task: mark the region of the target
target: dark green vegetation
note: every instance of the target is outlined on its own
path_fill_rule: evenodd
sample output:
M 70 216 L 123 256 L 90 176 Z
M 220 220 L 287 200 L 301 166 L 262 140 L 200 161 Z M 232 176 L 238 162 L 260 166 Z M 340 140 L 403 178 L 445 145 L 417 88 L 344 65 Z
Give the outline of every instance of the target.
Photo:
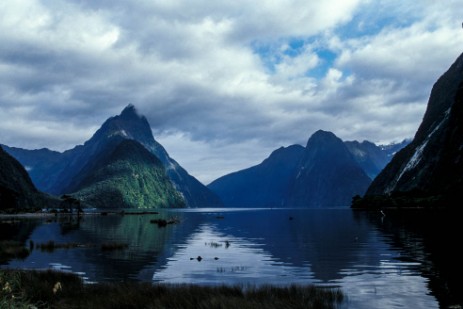
M 335 308 L 337 304 L 343 301 L 343 294 L 337 290 L 309 286 L 273 287 L 229 287 L 225 286 L 211 287 L 188 285 L 154 285 L 147 283 L 121 283 L 84 285 L 78 276 L 67 273 L 49 271 L 45 272 L 0 271 L 0 308 L 29 308 L 33 306 L 40 308 L 190 308 L 194 309 L 209 308 Z
M 102 159 L 94 164 L 93 168 L 86 175 L 78 186 L 80 190 L 73 194 L 84 203 L 99 208 L 149 208 L 172 207 L 183 207 L 185 203 L 180 193 L 176 191 L 166 174 L 163 165 L 156 157 L 137 142 L 132 140 L 123 140 L 113 149 L 109 148 L 109 153 L 102 155 Z
M 418 207 L 424 208 L 439 207 L 455 207 L 459 204 L 451 201 L 461 201 L 463 197 L 463 129 L 463 70 L 463 55 L 461 55 L 445 74 L 440 77 L 433 87 L 424 118 L 412 142 L 397 154 L 381 173 L 375 179 L 367 191 L 363 199 L 356 198 L 352 206 L 358 208 Z
M 298 145 L 278 149 L 259 165 L 221 177 L 210 184 L 209 188 L 220 196 L 226 206 L 243 207 L 328 207 L 349 206 L 352 197 L 356 194 L 363 194 L 366 190 L 371 181 L 342 140 L 336 137 L 333 133 L 319 130 L 311 136 L 305 148 Z
M 43 207 L 48 203 L 49 199 L 47 196 L 41 193 L 36 189 L 24 167 L 15 159 L 7 153 L 0 146 L 0 211 L 6 212 L 10 209 L 35 209 Z

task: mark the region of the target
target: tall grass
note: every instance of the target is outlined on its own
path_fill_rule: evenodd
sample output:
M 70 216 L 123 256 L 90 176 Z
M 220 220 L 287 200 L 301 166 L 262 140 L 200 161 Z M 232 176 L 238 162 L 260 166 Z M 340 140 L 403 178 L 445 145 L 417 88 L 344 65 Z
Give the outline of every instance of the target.
M 256 287 L 224 286 L 209 287 L 194 285 L 168 285 L 145 283 L 117 283 L 84 285 L 78 277 L 67 273 L 48 271 L 44 272 L 30 271 L 1 271 L 0 276 L 0 283 L 3 289 L 8 282 L 8 288 L 1 291 L 1 299 L 0 308 L 42 308 L 170 308 L 190 308 L 194 309 L 211 308 L 237 308 L 241 309 L 254 308 L 334 308 L 343 301 L 343 293 L 337 289 L 329 289 L 310 286 L 300 286 L 278 287 L 272 286 Z

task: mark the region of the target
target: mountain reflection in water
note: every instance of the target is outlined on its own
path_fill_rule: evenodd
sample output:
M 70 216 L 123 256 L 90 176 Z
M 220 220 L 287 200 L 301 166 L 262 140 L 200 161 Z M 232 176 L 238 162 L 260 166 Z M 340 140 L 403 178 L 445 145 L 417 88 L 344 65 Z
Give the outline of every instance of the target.
M 28 233 L 22 232 L 22 240 L 39 244 L 52 240 L 56 243 L 93 244 L 73 249 L 56 249 L 51 252 L 34 249 L 25 260 L 12 260 L 1 267 L 37 269 L 58 268 L 78 273 L 90 282 L 134 280 L 175 283 L 262 285 L 310 284 L 340 287 L 347 295 L 346 306 L 358 308 L 421 307 L 432 308 L 461 304 L 460 266 L 452 248 L 448 248 L 442 240 L 456 238 L 454 223 L 455 219 L 443 213 L 427 215 L 419 212 L 381 215 L 375 212 L 356 212 L 346 209 L 319 210 L 313 209 L 191 209 L 187 210 L 166 210 L 157 215 L 88 215 L 77 221 L 56 221 L 36 220 Z M 103 251 L 99 245 L 113 242 L 128 244 L 125 250 Z M 149 220 L 176 217 L 181 223 L 160 227 Z M 1 230 L 8 230 L 8 224 L 0 224 Z

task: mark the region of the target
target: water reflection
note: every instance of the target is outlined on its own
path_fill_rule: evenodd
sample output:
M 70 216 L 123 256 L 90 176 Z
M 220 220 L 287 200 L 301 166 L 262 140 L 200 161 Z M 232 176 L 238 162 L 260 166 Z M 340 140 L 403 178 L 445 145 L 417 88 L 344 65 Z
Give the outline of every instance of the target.
M 436 307 L 461 304 L 461 269 L 458 256 L 442 239 L 458 241 L 456 219 L 449 220 L 448 216 L 393 214 L 387 213 L 385 217 L 378 213 L 353 212 L 349 210 L 243 210 L 218 209 L 212 210 L 165 211 L 158 215 L 131 215 L 85 216 L 81 219 L 67 218 L 50 222 L 37 220 L 29 228 L 9 229 L 10 237 L 17 233 L 37 244 L 52 240 L 59 243 L 93 244 L 73 249 L 58 249 L 48 252 L 35 249 L 25 260 L 11 260 L 7 267 L 40 269 L 57 268 L 79 273 L 89 281 L 111 281 L 134 280 L 175 283 L 228 284 L 287 284 L 294 283 L 339 286 L 347 295 L 346 305 L 355 308 Z M 181 223 L 160 228 L 149 220 L 177 216 Z M 102 252 L 100 245 L 108 242 L 127 243 L 127 249 Z
M 419 265 L 416 271 L 425 279 L 431 295 L 435 296 L 442 308 L 463 308 L 463 284 L 461 280 L 463 273 L 463 269 L 461 265 L 461 259 L 456 250 L 461 241 L 460 214 L 440 210 L 432 211 L 411 211 L 387 212 L 384 220 L 378 220 L 374 213 L 356 214 L 358 220 L 362 220 L 366 217 L 384 236 L 385 242 L 401 253 L 396 259 L 403 263 L 411 262 Z
M 167 247 L 177 227 L 167 228 L 159 228 L 149 222 L 155 216 L 127 216 L 111 215 L 109 216 L 85 216 L 79 219 L 66 217 L 51 221 L 47 220 L 36 221 L 38 226 L 30 235 L 30 240 L 39 245 L 52 241 L 56 244 L 66 244 L 73 243 L 83 245 L 76 248 L 68 249 L 56 249 L 51 252 L 36 249 L 23 261 L 10 261 L 9 266 L 13 268 L 46 269 L 51 268 L 63 269 L 82 274 L 85 279 L 91 282 L 99 281 L 150 280 L 153 275 L 143 274 L 142 270 L 148 266 L 158 262 L 158 257 L 169 251 Z M 127 248 L 123 250 L 101 251 L 101 245 L 114 242 L 127 244 Z
M 256 239 L 251 240 L 229 234 L 222 233 L 216 225 L 203 224 L 187 239 L 185 245 L 180 247 L 172 257 L 168 259 L 167 263 L 154 273 L 153 280 L 162 282 L 177 283 L 220 284 L 266 284 L 270 282 L 274 284 L 305 283 L 312 281 L 313 277 L 309 265 L 302 267 L 295 267 L 290 264 L 277 260 L 269 253 L 264 250 L 262 240 Z

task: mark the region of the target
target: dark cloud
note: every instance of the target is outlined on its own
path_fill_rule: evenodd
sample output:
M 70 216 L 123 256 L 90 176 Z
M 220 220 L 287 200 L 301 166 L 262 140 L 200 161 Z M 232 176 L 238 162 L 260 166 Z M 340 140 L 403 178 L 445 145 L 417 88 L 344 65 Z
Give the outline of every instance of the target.
M 207 182 L 224 173 L 258 163 L 276 148 L 296 143 L 305 144 L 310 135 L 318 129 L 331 130 L 342 138 L 388 142 L 412 136 L 420 122 L 432 84 L 459 54 L 463 42 L 456 2 L 419 4 L 412 1 L 380 1 L 376 3 L 334 0 L 308 3 L 302 0 L 264 2 L 236 1 L 232 2 L 190 1 L 44 1 L 3 2 L 0 8 L 0 143 L 30 148 L 48 147 L 63 150 L 86 141 L 106 118 L 117 114 L 129 103 L 133 103 L 149 120 L 155 133 L 171 154 L 194 175 Z

